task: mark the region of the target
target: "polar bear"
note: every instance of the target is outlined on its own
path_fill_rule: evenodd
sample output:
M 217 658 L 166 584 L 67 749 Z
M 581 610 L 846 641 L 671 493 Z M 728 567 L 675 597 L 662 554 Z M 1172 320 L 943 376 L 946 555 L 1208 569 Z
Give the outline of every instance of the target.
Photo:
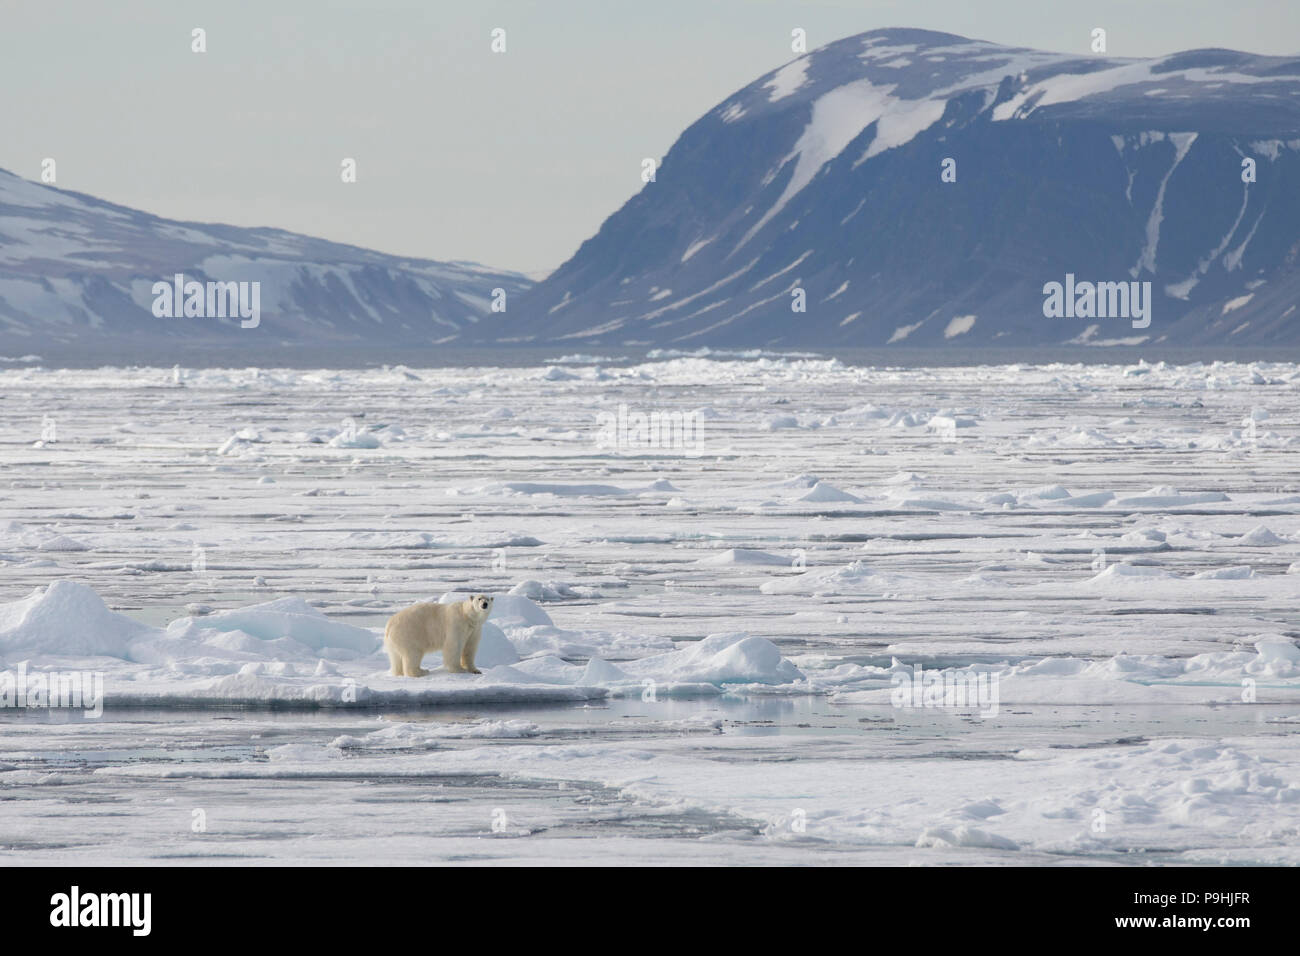
M 474 594 L 465 600 L 448 604 L 420 602 L 391 616 L 385 628 L 384 645 L 390 660 L 392 676 L 422 677 L 429 673 L 420 666 L 426 652 L 442 650 L 445 671 L 456 673 L 482 673 L 475 666 L 475 657 L 481 638 L 483 624 L 489 616 L 494 598 L 484 594 Z

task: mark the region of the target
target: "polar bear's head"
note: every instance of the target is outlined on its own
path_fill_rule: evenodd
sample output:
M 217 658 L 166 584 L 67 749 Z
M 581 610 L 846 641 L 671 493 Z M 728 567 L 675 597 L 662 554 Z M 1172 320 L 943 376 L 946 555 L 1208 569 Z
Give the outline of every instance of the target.
M 468 606 L 468 613 L 471 618 L 480 621 L 486 620 L 490 614 L 493 603 L 493 597 L 485 594 L 473 594 L 465 602 Z

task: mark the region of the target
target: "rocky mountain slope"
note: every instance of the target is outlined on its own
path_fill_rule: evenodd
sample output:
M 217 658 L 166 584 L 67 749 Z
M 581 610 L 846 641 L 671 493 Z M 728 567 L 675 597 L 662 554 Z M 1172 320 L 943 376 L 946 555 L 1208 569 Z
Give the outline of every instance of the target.
M 1155 59 L 1119 59 L 1012 48 L 927 30 L 880 30 L 832 43 L 762 77 L 721 103 L 683 132 L 649 182 L 560 268 L 509 310 L 470 330 L 469 337 L 539 344 L 816 347 L 1047 345 L 1065 343 L 1300 345 L 1300 60 L 1202 49 Z M 1044 316 L 1045 284 L 1084 283 L 1150 283 L 1149 321 L 1125 314 Z M 1255 182 L 1242 182 L 1245 159 L 1253 160 Z
M 505 289 L 508 299 L 531 285 L 528 278 L 467 263 L 406 259 L 277 230 L 176 222 L 79 194 L 41 185 L 0 170 L 0 354 L 38 353 L 69 347 L 155 351 L 160 344 L 214 344 L 255 351 L 268 345 L 299 344 L 315 348 L 385 345 L 427 345 L 453 338 L 488 314 L 492 289 Z M 179 272 L 187 282 L 258 282 L 260 314 L 256 327 L 238 317 L 155 316 L 155 282 L 172 283 Z

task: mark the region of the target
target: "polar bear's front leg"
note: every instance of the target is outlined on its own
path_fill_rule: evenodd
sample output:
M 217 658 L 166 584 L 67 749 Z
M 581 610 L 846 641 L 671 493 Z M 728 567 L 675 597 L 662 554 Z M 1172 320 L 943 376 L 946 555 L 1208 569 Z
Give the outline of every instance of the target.
M 461 654 L 460 665 L 463 670 L 476 674 L 481 674 L 480 670 L 475 667 L 475 659 L 478 647 L 481 639 L 482 629 L 480 624 L 470 635 Z
M 442 649 L 444 665 L 444 669 L 449 673 L 462 673 L 464 669 L 461 665 L 464 641 L 458 635 L 448 633 L 445 638 Z

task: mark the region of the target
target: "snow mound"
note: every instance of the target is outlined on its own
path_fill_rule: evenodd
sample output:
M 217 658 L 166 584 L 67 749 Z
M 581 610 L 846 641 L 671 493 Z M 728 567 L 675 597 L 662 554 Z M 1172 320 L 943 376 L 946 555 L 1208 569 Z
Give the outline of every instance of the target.
M 1280 537 L 1263 525 L 1259 525 L 1241 537 L 1238 543 L 1245 546 L 1260 547 L 1272 547 L 1284 544 L 1290 543 L 1287 539 Z
M 328 442 L 329 447 L 348 449 L 378 449 L 383 445 L 378 435 L 370 430 L 356 430 L 344 431 L 337 435 Z
M 782 556 L 759 550 L 739 549 L 728 550 L 696 561 L 696 565 L 707 566 L 725 566 L 734 565 L 757 566 L 780 566 L 787 567 L 791 566 L 791 560 Z
M 331 649 L 343 649 L 363 653 L 372 653 L 378 648 L 378 640 L 372 631 L 333 620 L 301 598 L 287 597 L 243 608 L 207 615 L 197 618 L 186 617 L 173 622 L 167 629 L 168 636 L 201 639 L 207 637 L 201 632 L 238 632 L 243 635 L 265 641 L 288 638 L 319 653 Z
M 804 495 L 799 498 L 800 501 L 830 503 L 836 502 L 855 503 L 862 503 L 860 499 L 825 482 L 819 481 Z
M 553 581 L 544 583 L 534 580 L 525 580 L 515 585 L 507 594 L 514 596 L 521 596 L 532 601 L 545 600 L 555 601 L 572 599 L 579 596 L 569 584 Z
M 520 661 L 520 656 L 515 646 L 498 626 L 489 621 L 483 625 L 479 646 L 475 658 L 476 665 L 481 669 L 514 664 Z
M 1120 539 L 1123 543 L 1141 546 L 1160 546 L 1167 544 L 1167 535 L 1159 530 L 1151 528 L 1139 528 L 1122 535 Z
M 807 473 L 802 473 L 787 479 L 772 483 L 766 487 L 802 489 L 810 489 L 819 483 L 820 479 L 815 475 Z
M 634 676 L 668 682 L 720 684 L 743 683 L 784 684 L 804 679 L 803 673 L 790 661 L 782 656 L 777 646 L 767 639 L 742 634 L 715 634 L 673 652 L 624 663 L 621 669 Z
M 1061 500 L 1073 497 L 1067 488 L 1057 484 L 1027 490 L 1020 494 L 1019 498 L 1037 500 Z
M 94 590 L 84 585 L 68 581 L 56 581 L 44 589 L 37 589 L 26 598 L 0 606 L 0 652 L 27 652 L 58 656 L 105 656 L 125 659 L 130 642 L 150 632 L 149 628 L 109 609 Z
M 888 583 L 863 561 L 858 560 L 840 568 L 825 568 L 807 571 L 803 574 L 766 581 L 758 588 L 764 594 L 806 594 L 817 595 L 847 593 L 860 593 L 865 590 L 877 591 Z
M 789 415 L 778 415 L 769 419 L 760 426 L 764 430 L 771 431 L 787 429 L 796 429 L 800 427 L 798 420 L 795 416 Z
M 597 657 L 593 657 L 588 662 L 579 683 L 599 686 L 625 682 L 633 680 L 631 676 L 615 665 Z
M 1232 567 L 1219 568 L 1197 573 L 1192 576 L 1195 580 L 1246 580 L 1255 578 L 1254 570 L 1248 566 L 1230 566 Z
M 1121 563 L 1111 565 L 1089 580 L 1088 583 L 1130 583 L 1135 579 L 1171 579 L 1177 577 L 1165 569 L 1159 567 Z
M 1016 851 L 1020 847 L 1012 840 L 990 832 L 964 825 L 960 825 L 951 828 L 933 827 L 925 829 L 918 838 L 915 845 L 919 848 L 934 847 L 970 847 Z
M 48 528 L 30 529 L 16 521 L 9 521 L 0 526 L 0 545 L 22 549 L 31 549 L 50 552 L 79 552 L 91 550 L 88 545 L 71 537 Z
M 1300 649 L 1292 641 L 1282 638 L 1266 638 L 1255 642 L 1259 666 L 1265 667 L 1274 672 L 1284 669 L 1286 665 L 1293 667 L 1300 662 Z

